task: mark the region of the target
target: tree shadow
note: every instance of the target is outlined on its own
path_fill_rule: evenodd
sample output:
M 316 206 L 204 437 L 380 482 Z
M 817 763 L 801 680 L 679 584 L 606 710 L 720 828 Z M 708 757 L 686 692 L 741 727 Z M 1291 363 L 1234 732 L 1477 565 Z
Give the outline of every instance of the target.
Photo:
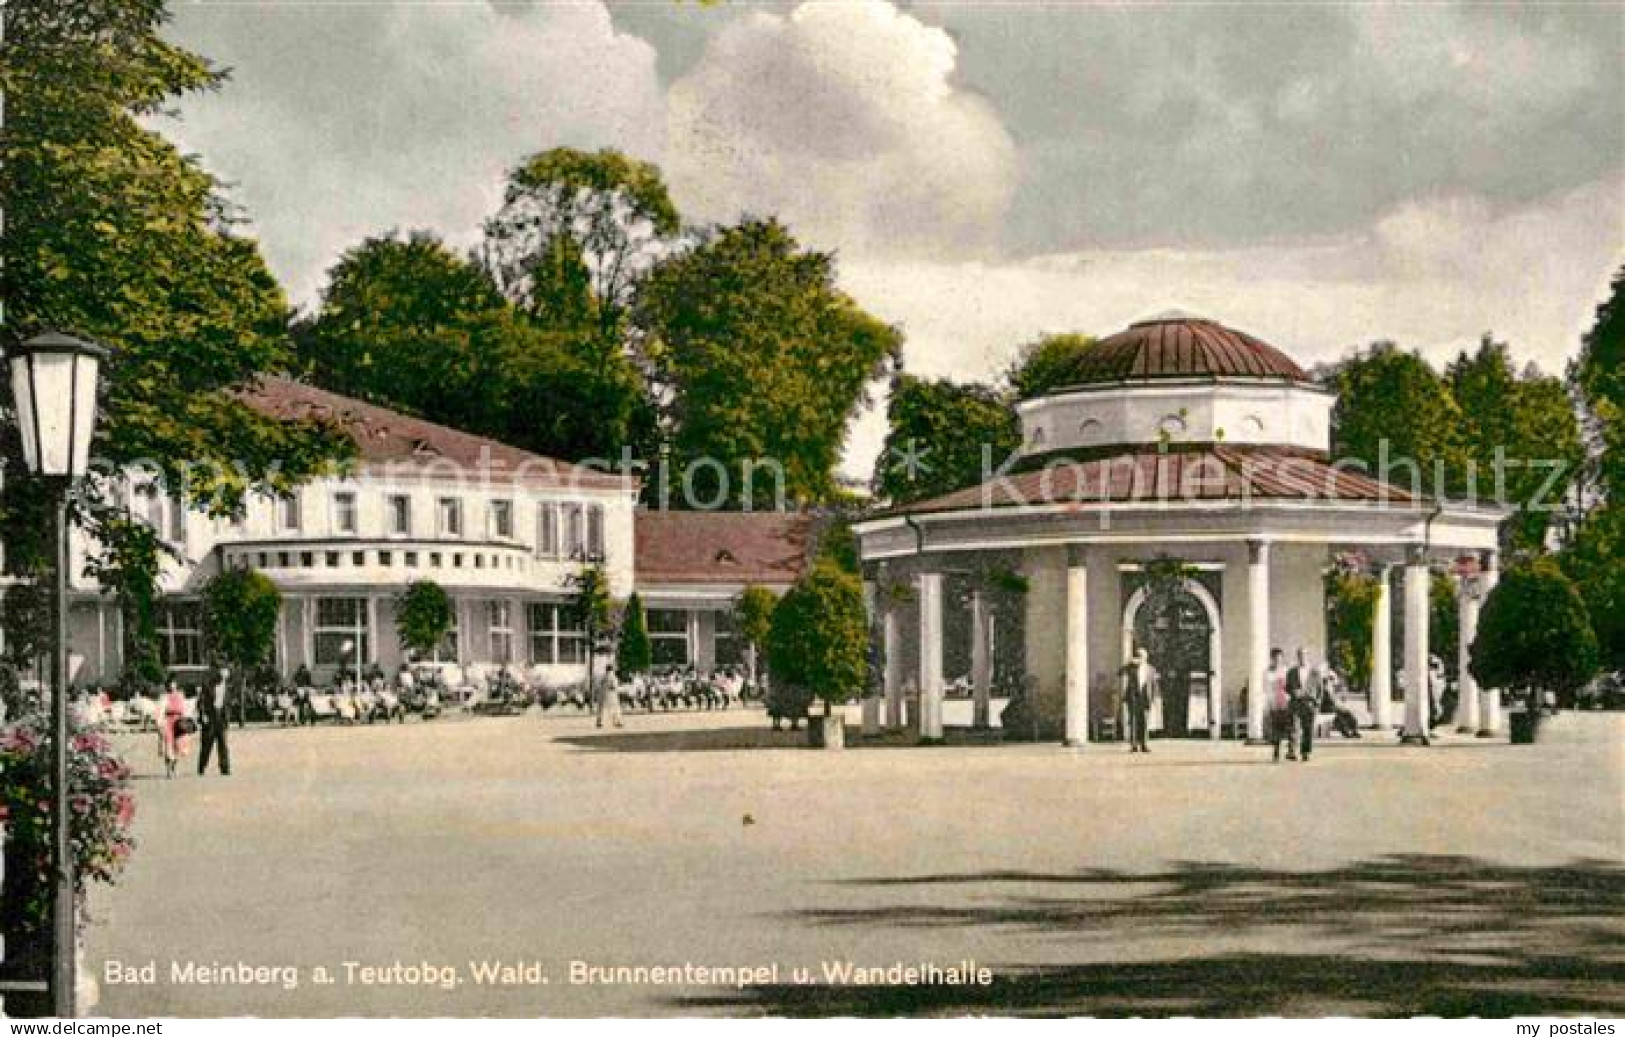
M 1150 875 L 1093 869 L 1061 874 L 1012 871 L 855 879 L 836 882 L 857 901 L 868 891 L 911 887 L 914 898 L 940 892 L 948 901 L 804 910 L 792 914 L 801 923 L 858 929 L 939 928 L 959 938 L 982 927 L 1045 934 L 1100 949 L 1078 964 L 995 967 L 990 986 L 781 985 L 752 987 L 681 999 L 680 1008 L 794 1016 L 869 1016 L 959 1014 L 1236 1017 L 1321 1015 L 1408 1016 L 1618 1015 L 1625 1011 L 1625 868 L 1614 862 L 1584 859 L 1556 867 L 1511 867 L 1458 856 L 1385 856 L 1325 871 L 1295 872 L 1187 861 Z M 1180 942 L 1193 953 L 1122 962 L 1098 960 L 1131 941 Z M 1270 949 L 1237 951 L 1238 940 Z
M 640 731 L 623 729 L 585 734 L 556 736 L 555 741 L 575 748 L 601 752 L 655 752 L 732 751 L 766 749 L 808 749 L 806 728 L 774 730 L 764 721 L 760 726 L 684 730 Z M 846 732 L 847 750 L 894 749 L 923 749 L 991 744 L 1004 744 L 997 731 L 950 728 L 944 730 L 944 742 L 937 746 L 922 746 L 915 736 L 906 732 L 894 732 L 872 737 L 862 737 L 855 726 L 848 724 Z

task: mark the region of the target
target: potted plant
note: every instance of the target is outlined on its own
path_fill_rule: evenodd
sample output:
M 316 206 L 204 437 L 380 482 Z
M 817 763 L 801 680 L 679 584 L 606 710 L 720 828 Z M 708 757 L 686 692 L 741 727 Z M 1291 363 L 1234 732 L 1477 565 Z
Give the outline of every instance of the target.
M 1483 604 L 1477 636 L 1471 648 L 1470 670 L 1482 688 L 1507 688 L 1522 702 L 1523 709 L 1509 714 L 1512 742 L 1522 744 L 1532 743 L 1538 735 L 1543 692 L 1568 693 L 1584 685 L 1597 672 L 1599 647 L 1584 604 L 1576 588 L 1551 558 L 1540 558 L 1509 568 Z
M 836 709 L 864 691 L 868 666 L 868 628 L 859 578 L 828 560 L 821 560 L 811 567 L 775 607 L 769 637 L 769 659 L 777 684 L 796 689 L 825 704 L 822 716 L 809 717 L 809 741 L 815 748 L 838 749 L 844 746 L 844 715 Z

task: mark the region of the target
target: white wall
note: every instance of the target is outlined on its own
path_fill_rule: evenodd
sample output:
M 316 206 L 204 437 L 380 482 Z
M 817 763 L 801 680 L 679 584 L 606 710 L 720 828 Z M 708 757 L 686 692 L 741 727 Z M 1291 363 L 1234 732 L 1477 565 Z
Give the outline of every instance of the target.
M 1023 428 L 1023 454 L 1112 444 L 1157 443 L 1165 432 L 1171 442 L 1214 442 L 1285 445 L 1320 451 L 1329 449 L 1330 414 L 1335 397 L 1311 387 L 1289 384 L 1226 382 L 1218 383 L 1155 385 L 1083 390 L 1025 401 L 1017 406 Z

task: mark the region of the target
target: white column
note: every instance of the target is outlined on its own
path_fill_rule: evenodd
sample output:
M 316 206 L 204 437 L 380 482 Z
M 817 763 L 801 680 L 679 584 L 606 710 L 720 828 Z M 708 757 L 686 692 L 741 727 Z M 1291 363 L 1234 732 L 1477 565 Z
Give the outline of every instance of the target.
M 1479 737 L 1489 737 L 1501 735 L 1503 728 L 1501 688 L 1482 689 L 1481 715 Z M 1486 600 L 1499 581 L 1500 575 L 1497 552 L 1487 550 L 1481 558 L 1482 571 L 1479 580 L 1481 597 Z
M 1380 563 L 1374 568 L 1378 584 L 1373 616 L 1371 679 L 1371 713 L 1373 726 L 1380 732 L 1386 733 L 1392 730 L 1392 679 L 1393 675 L 1391 565 Z
M 897 603 L 887 597 L 882 619 L 882 632 L 885 661 L 884 676 L 885 728 L 896 732 L 904 727 L 903 706 L 903 677 Z
M 1458 692 L 1455 716 L 1455 723 L 1458 733 L 1475 735 L 1481 728 L 1481 705 L 1479 688 L 1470 671 L 1471 647 L 1477 635 L 1480 606 L 1481 585 L 1477 576 L 1458 578 L 1456 582 L 1458 609 Z
M 972 642 L 971 675 L 973 694 L 973 728 L 984 729 L 990 726 L 991 659 L 988 605 L 985 594 L 978 589 L 971 592 L 971 634 Z
M 878 735 L 880 728 L 880 698 L 873 687 L 874 673 L 866 673 L 866 684 L 861 702 L 861 733 L 864 738 Z M 875 581 L 871 579 L 863 581 L 864 612 L 866 625 L 870 640 L 867 646 L 872 660 L 877 647 L 873 642 L 876 630 L 875 618 L 878 599 Z
M 1411 744 L 1429 744 L 1429 594 L 1431 575 L 1424 548 L 1411 548 L 1406 561 L 1404 576 L 1404 630 L 1405 704 L 1403 740 Z
M 940 741 L 943 737 L 942 720 L 942 573 L 933 571 L 923 571 L 918 575 L 919 637 L 919 737 L 922 742 Z
M 1089 681 L 1088 630 L 1088 573 L 1085 549 L 1082 545 L 1069 546 L 1066 584 L 1064 701 L 1065 705 L 1064 734 L 1065 744 L 1076 747 L 1089 742 Z
M 1249 627 L 1248 632 L 1249 658 L 1247 737 L 1252 742 L 1263 742 L 1267 699 L 1265 679 L 1270 657 L 1270 542 L 1262 540 L 1247 540 L 1249 557 L 1248 576 Z

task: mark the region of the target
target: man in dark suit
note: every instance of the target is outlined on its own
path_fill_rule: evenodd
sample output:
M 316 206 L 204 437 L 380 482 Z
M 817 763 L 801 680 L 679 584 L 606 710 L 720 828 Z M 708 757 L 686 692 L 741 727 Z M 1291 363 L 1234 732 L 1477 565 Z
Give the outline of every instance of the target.
M 1286 690 L 1293 724 L 1296 728 L 1298 747 L 1298 760 L 1305 762 L 1309 761 L 1313 746 L 1314 730 L 1323 689 L 1323 684 L 1319 670 L 1308 662 L 1307 652 L 1301 646 L 1297 651 L 1297 663 L 1286 675 Z
M 199 757 L 198 773 L 201 777 L 205 772 L 213 749 L 218 749 L 219 771 L 222 776 L 230 775 L 229 752 L 227 742 L 227 730 L 229 723 L 229 685 L 230 671 L 222 665 L 213 678 L 199 692 L 198 709 L 202 745 Z
M 1142 647 L 1136 650 L 1133 660 L 1124 666 L 1122 674 L 1123 699 L 1128 715 L 1128 729 L 1131 752 L 1150 752 L 1146 741 L 1148 712 L 1153 697 L 1157 692 L 1157 671 L 1150 664 L 1147 650 Z

